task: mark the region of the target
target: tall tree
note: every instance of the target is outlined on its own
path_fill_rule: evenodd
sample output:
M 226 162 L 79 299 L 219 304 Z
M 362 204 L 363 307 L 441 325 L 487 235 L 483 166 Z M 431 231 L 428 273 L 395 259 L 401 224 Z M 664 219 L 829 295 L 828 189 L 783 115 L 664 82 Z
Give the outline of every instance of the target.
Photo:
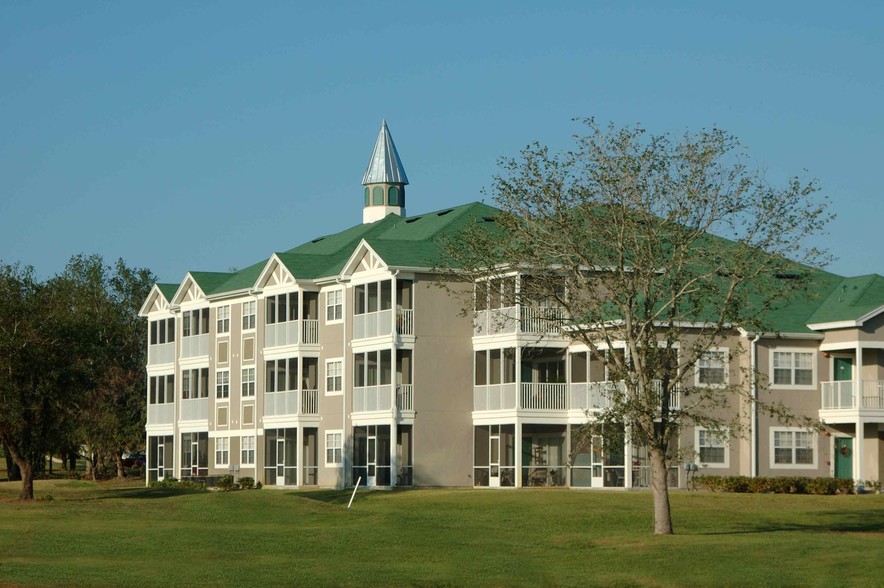
M 32 267 L 0 264 L 0 375 L 0 439 L 20 470 L 22 483 L 21 499 L 33 499 L 34 470 L 41 465 L 47 452 L 56 447 L 70 423 L 71 409 L 68 392 L 76 372 L 72 355 L 66 352 L 69 333 L 66 328 L 70 299 L 68 290 L 36 281 Z
M 804 243 L 823 228 L 830 216 L 815 197 L 816 185 L 793 178 L 781 187 L 771 187 L 762 174 L 753 170 L 737 141 L 718 128 L 677 138 L 649 134 L 639 127 L 600 127 L 590 118 L 573 151 L 556 155 L 540 144 L 529 145 L 518 158 L 503 160 L 491 192 L 500 211 L 492 223 L 474 224 L 443 244 L 447 255 L 443 265 L 453 278 L 475 282 L 520 276 L 518 288 L 500 288 L 505 303 L 527 306 L 575 342 L 585 344 L 593 358 L 606 366 L 610 380 L 621 382 L 608 388 L 608 408 L 593 415 L 585 431 L 591 434 L 626 430 L 632 442 L 647 447 L 651 468 L 655 534 L 672 534 L 667 475 L 680 429 L 691 425 L 739 434 L 747 424 L 740 412 L 754 400 L 749 385 L 755 374 L 744 373 L 730 385 L 693 386 L 693 374 L 701 359 L 725 341 L 733 341 L 738 328 L 765 333 L 770 312 L 798 296 L 810 296 L 811 282 L 827 274 L 809 269 L 825 263 L 826 255 Z M 767 404 L 764 408 L 784 419 L 791 417 L 781 405 Z M 679 389 L 682 397 L 677 411 L 670 402 Z

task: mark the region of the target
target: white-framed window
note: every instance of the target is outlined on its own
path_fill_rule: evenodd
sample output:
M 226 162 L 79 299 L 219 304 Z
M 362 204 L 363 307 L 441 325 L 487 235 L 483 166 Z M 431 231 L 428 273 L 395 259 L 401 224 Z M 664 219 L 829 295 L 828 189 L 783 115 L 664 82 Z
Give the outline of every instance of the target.
M 244 331 L 248 330 L 252 330 L 256 328 L 256 301 L 245 301 L 242 305 L 242 328 Z
M 227 466 L 229 461 L 229 437 L 215 437 L 215 463 L 216 467 L 221 466 Z
M 698 456 L 698 462 L 704 466 L 712 468 L 725 468 L 729 466 L 729 447 L 728 443 L 729 439 L 727 431 L 716 432 L 705 428 L 697 427 L 695 430 L 695 446 Z
M 152 376 L 149 379 L 149 404 L 162 404 L 174 402 L 174 374 L 166 374 L 168 375 Z
M 175 329 L 174 318 L 168 318 L 150 322 L 150 339 L 149 341 L 151 345 L 170 343 L 175 341 Z
M 778 387 L 789 387 L 813 389 L 815 385 L 814 355 L 813 351 L 797 350 L 781 350 L 777 349 L 771 351 L 771 385 Z
M 217 332 L 218 334 L 229 333 L 230 329 L 230 306 L 228 305 L 216 307 L 216 318 Z
M 255 459 L 255 436 L 241 436 L 241 460 L 240 465 L 254 465 Z
M 343 320 L 343 289 L 337 289 L 326 292 L 326 323 L 331 323 L 341 321 Z
M 209 327 L 209 308 L 203 308 L 201 309 L 191 310 L 182 312 L 182 336 L 185 337 L 200 335 L 208 333 Z
M 326 466 L 339 467 L 342 463 L 342 431 L 339 430 L 335 431 L 327 431 L 325 436 L 326 440 Z
M 343 384 L 343 359 L 341 358 L 326 360 L 326 395 L 338 395 L 342 394 Z
M 816 443 L 815 433 L 799 428 L 770 428 L 770 441 L 771 447 L 770 452 L 771 468 L 813 469 L 817 466 Z
M 209 383 L 209 368 L 198 368 L 194 369 L 186 369 L 181 372 L 181 397 L 183 400 L 208 397 Z
M 229 398 L 229 388 L 230 374 L 229 370 L 218 370 L 216 373 L 216 399 L 225 399 Z
M 696 365 L 695 382 L 696 386 L 722 386 L 727 384 L 728 380 L 727 368 L 728 366 L 728 353 L 726 349 L 718 349 L 705 351 L 698 360 Z
M 242 368 L 242 378 L 241 395 L 245 397 L 255 396 L 255 368 Z

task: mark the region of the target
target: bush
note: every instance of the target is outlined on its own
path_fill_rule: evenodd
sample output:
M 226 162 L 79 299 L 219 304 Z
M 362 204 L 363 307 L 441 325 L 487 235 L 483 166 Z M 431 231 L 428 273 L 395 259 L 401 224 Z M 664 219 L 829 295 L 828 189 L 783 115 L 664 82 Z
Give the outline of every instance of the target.
M 239 489 L 235 481 L 234 476 L 230 475 L 226 475 L 219 478 L 215 486 L 219 489 L 226 492 L 237 490 Z
M 262 484 L 259 480 L 255 485 L 255 489 L 258 490 L 262 489 Z
M 253 478 L 248 476 L 244 476 L 239 479 L 239 485 L 241 489 L 245 490 L 249 490 L 255 488 L 255 482 Z
M 744 476 L 699 476 L 693 479 L 695 486 L 716 492 L 753 493 L 812 494 L 827 495 L 852 493 L 854 489 L 853 480 L 822 477 L 813 478 L 791 477 L 761 477 L 751 478 Z
M 161 481 L 153 481 L 148 485 L 153 488 L 176 488 L 181 489 L 204 490 L 206 489 L 205 484 L 189 480 L 180 481 L 173 477 L 168 477 Z

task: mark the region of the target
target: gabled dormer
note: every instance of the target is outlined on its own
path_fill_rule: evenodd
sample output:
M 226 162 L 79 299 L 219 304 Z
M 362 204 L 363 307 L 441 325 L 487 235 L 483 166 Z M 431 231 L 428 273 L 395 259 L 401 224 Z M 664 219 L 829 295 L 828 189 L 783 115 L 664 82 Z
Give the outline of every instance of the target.
M 373 152 L 362 182 L 365 187 L 364 198 L 363 223 L 371 223 L 382 219 L 390 213 L 405 216 L 405 186 L 409 183 L 386 123 L 384 119 Z

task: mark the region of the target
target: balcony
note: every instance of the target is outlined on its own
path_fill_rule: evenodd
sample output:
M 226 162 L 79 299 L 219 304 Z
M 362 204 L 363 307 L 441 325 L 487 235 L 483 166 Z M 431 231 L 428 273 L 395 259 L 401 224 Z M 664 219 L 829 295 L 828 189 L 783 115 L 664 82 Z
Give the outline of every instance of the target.
M 167 343 L 148 345 L 148 365 L 168 364 L 174 362 L 175 356 L 175 342 L 171 342 Z
M 162 404 L 148 404 L 147 421 L 147 425 L 170 425 L 174 423 L 175 409 L 175 403 L 166 403 Z
M 353 339 L 363 339 L 394 334 L 394 332 L 400 335 L 414 335 L 414 309 L 398 309 L 395 313 L 395 326 L 394 322 L 394 313 L 392 309 L 354 315 L 353 334 Z
M 611 398 L 616 394 L 625 393 L 624 382 L 607 382 L 565 383 L 512 383 L 478 386 L 474 386 L 474 411 L 511 410 L 517 409 L 530 410 L 560 411 L 577 410 L 582 412 L 609 409 L 612 404 Z M 678 410 L 680 406 L 680 391 L 678 387 L 670 395 L 670 410 Z M 660 381 L 654 381 L 655 388 L 660 391 Z M 520 389 L 518 397 L 515 392 Z
M 543 308 L 538 309 L 520 306 L 512 306 L 498 309 L 476 311 L 474 318 L 474 336 L 506 334 L 557 335 L 561 334 L 561 325 L 565 319 L 565 309 L 555 307 Z
M 309 416 L 318 415 L 318 390 L 312 389 L 277 392 L 267 392 L 264 396 L 264 416 L 295 416 L 300 415 Z
M 394 399 L 394 386 L 391 384 L 370 386 L 354 387 L 353 398 L 353 412 L 384 412 L 392 410 Z M 397 410 L 406 411 L 413 411 L 413 384 L 400 384 L 395 387 L 395 406 Z
M 181 400 L 181 412 L 180 421 L 208 420 L 208 416 L 209 398 L 194 398 L 192 399 L 185 399 Z
M 303 319 L 271 324 L 267 324 L 265 328 L 264 347 L 274 347 L 303 344 L 318 344 L 319 336 L 319 319 Z
M 181 338 L 181 357 L 186 358 L 206 356 L 208 355 L 208 334 L 200 334 Z
M 850 380 L 821 382 L 821 405 L 820 416 L 830 422 L 837 422 L 841 419 L 861 416 L 874 418 L 884 422 L 884 381 L 878 380 L 868 380 L 857 382 Z

